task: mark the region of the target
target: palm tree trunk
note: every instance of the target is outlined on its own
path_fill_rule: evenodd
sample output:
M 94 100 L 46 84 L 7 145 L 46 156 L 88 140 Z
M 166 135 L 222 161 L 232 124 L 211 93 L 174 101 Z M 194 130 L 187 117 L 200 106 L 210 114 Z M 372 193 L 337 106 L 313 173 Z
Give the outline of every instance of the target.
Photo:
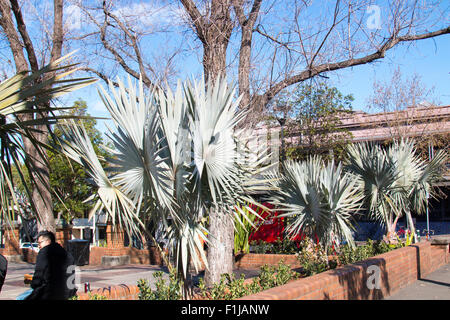
M 409 210 L 406 211 L 406 216 L 409 226 L 409 228 L 414 238 L 414 242 L 418 242 L 417 236 L 416 233 L 415 226 L 413 221 L 412 216 Z
M 228 214 L 216 209 L 211 209 L 209 217 L 210 220 L 209 229 L 210 234 L 207 252 L 208 268 L 205 273 L 205 282 L 206 286 L 211 286 L 215 283 L 219 282 L 222 274 L 227 273 L 231 274 L 233 271 L 234 258 L 233 254 L 234 240 L 234 228 L 231 216 Z

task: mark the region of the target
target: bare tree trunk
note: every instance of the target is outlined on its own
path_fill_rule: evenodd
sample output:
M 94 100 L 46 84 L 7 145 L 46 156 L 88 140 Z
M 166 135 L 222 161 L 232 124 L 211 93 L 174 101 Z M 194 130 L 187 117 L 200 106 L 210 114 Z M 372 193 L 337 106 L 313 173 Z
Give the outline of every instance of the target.
M 244 4 L 244 0 L 234 0 L 233 3 L 234 9 L 241 28 L 241 42 L 239 50 L 238 82 L 239 84 L 239 94 L 242 98 L 240 104 L 241 108 L 251 110 L 247 117 L 249 121 L 254 122 L 261 116 L 262 106 L 258 106 L 256 103 L 252 103 L 250 88 L 251 57 L 254 26 L 261 6 L 262 0 L 255 0 L 248 16 L 246 16 L 243 8 Z
M 36 183 L 32 185 L 31 198 L 31 203 L 37 217 L 39 230 L 48 230 L 54 232 L 56 230 L 50 186 L 49 169 L 45 149 L 37 145 L 27 138 L 23 136 L 23 143 L 27 158 L 29 172 L 31 176 Z M 25 48 L 32 71 L 37 71 L 39 68 L 34 48 L 26 28 L 18 1 L 16 0 L 0 0 L 0 9 L 1 15 L 0 24 L 4 31 L 8 39 L 14 58 L 17 72 L 27 71 L 30 69 L 24 54 L 23 49 Z M 61 57 L 63 38 L 63 0 L 54 0 L 54 12 L 53 41 L 50 61 L 52 62 Z M 40 143 L 45 144 L 48 138 L 48 128 L 45 126 L 36 126 L 36 130 L 33 134 L 34 138 Z M 42 112 L 35 115 L 27 114 L 19 116 L 20 120 L 24 121 L 48 116 L 48 112 Z M 11 12 L 14 14 L 17 26 L 17 31 L 13 23 Z M 49 106 L 49 101 L 42 106 L 36 106 L 36 108 Z M 45 75 L 49 78 L 54 76 L 54 73 Z

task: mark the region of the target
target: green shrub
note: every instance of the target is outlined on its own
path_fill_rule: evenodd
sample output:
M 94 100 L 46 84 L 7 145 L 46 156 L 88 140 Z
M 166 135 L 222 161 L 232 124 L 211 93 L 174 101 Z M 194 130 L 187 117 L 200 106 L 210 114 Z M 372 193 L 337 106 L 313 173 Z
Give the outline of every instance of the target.
M 261 254 L 265 254 L 271 252 L 272 252 L 273 248 L 272 244 L 261 240 L 253 240 L 255 241 L 251 241 L 250 244 L 253 248 L 254 253 Z
M 296 254 L 299 250 L 296 242 L 286 238 L 282 240 L 279 238 L 272 243 L 262 241 L 264 240 L 253 241 L 250 243 L 253 248 L 254 253 L 263 254 L 269 253 L 274 254 Z
M 139 290 L 139 300 L 178 300 L 182 298 L 182 291 L 183 285 L 182 281 L 178 279 L 175 272 L 171 272 L 169 275 L 169 281 L 170 282 L 166 283 L 166 279 L 163 278 L 163 272 L 161 271 L 153 272 L 153 276 L 156 280 L 155 287 L 156 285 L 156 290 L 153 292 L 147 279 L 139 279 L 137 283 Z
M 339 263 L 343 265 L 350 264 L 360 261 L 365 260 L 377 255 L 391 251 L 391 250 L 399 248 L 404 246 L 404 244 L 400 242 L 397 244 L 389 244 L 382 240 L 378 241 L 374 241 L 369 239 L 366 244 L 352 248 L 348 245 L 344 245 L 340 246 L 338 255 Z
M 109 299 L 105 296 L 98 294 L 93 294 L 89 293 L 88 296 L 89 294 L 89 300 L 107 300 Z
M 261 271 L 257 279 L 260 286 L 263 290 L 278 286 L 285 284 L 289 281 L 298 278 L 299 274 L 291 269 L 290 265 L 286 265 L 283 261 L 280 261 L 277 266 L 273 266 L 265 265 L 260 268 Z
M 308 238 L 302 241 L 302 248 L 298 255 L 298 259 L 303 269 L 303 273 L 308 276 L 323 272 L 336 266 L 336 264 L 329 264 L 327 253 L 325 249 L 321 244 L 315 244 Z
M 282 254 L 294 254 L 298 253 L 299 249 L 297 246 L 297 243 L 285 237 L 282 241 L 278 238 L 272 245 L 273 249 L 273 253 Z
M 206 288 L 203 279 L 200 279 L 200 283 L 199 286 L 202 297 L 217 300 L 227 300 L 236 299 L 262 291 L 273 287 L 282 285 L 291 280 L 298 278 L 299 274 L 291 270 L 290 266 L 285 264 L 281 261 L 277 266 L 271 266 L 265 265 L 260 268 L 260 274 L 249 283 L 245 284 L 245 275 L 242 273 L 239 279 L 235 278 L 234 274 L 223 274 L 219 283 L 215 284 L 210 288 Z

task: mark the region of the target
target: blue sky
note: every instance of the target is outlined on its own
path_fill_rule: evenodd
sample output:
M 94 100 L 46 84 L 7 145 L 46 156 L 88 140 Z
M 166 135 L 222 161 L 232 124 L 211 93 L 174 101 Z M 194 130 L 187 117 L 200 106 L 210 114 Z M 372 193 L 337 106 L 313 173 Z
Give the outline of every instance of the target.
M 450 105 L 450 35 L 445 35 L 434 39 L 421 40 L 414 46 L 409 47 L 405 45 L 395 48 L 387 54 L 385 58 L 374 63 L 338 71 L 333 78 L 335 86 L 342 92 L 346 94 L 353 94 L 355 98 L 353 105 L 355 110 L 366 110 L 367 99 L 373 93 L 373 84 L 374 80 L 389 80 L 394 69 L 399 65 L 403 78 L 409 77 L 417 73 L 421 78 L 423 84 L 430 89 L 434 86 L 434 94 L 443 105 Z

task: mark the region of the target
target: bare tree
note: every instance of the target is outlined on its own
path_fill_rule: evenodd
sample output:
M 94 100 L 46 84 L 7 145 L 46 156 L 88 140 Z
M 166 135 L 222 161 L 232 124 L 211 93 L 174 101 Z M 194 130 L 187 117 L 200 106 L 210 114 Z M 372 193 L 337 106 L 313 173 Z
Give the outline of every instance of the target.
M 114 78 L 121 70 L 136 79 L 141 78 L 147 87 L 157 84 L 164 87 L 166 81 L 173 79 L 178 72 L 175 63 L 177 56 L 183 53 L 183 44 L 170 42 L 173 24 L 169 26 L 172 8 L 167 4 L 161 4 L 157 2 L 141 2 L 105 0 L 92 3 L 80 0 L 69 0 L 71 6 L 77 14 L 77 27 L 70 30 L 69 42 L 73 45 L 81 48 L 90 54 L 90 59 L 81 62 L 84 66 L 84 70 L 94 74 L 106 82 L 110 80 L 114 82 Z M 161 41 L 158 47 L 154 47 L 155 41 Z
M 446 115 L 441 113 L 439 107 L 440 101 L 434 94 L 434 88 L 428 88 L 423 82 L 421 78 L 418 74 L 414 74 L 409 77 L 405 78 L 402 73 L 399 66 L 391 72 L 392 76 L 385 81 L 381 80 L 375 80 L 373 86 L 373 94 L 368 98 L 367 105 L 367 110 L 378 112 L 379 121 L 375 121 L 371 126 L 386 131 L 387 136 L 387 140 L 403 138 L 413 138 L 416 143 L 416 147 L 424 160 L 429 160 L 431 151 L 431 148 L 449 149 L 448 135 L 443 127 L 439 124 L 446 120 Z
M 21 6 L 17 0 L 0 0 L 0 15 L 1 13 L 0 25 L 5 35 L 15 63 L 16 72 L 30 71 L 38 71 L 40 67 L 35 46 L 29 33 L 24 18 Z M 49 178 L 49 169 L 47 163 L 46 154 L 44 150 L 24 136 L 23 141 L 29 164 L 28 167 L 33 178 L 32 180 L 39 182 L 33 185 L 31 195 L 31 203 L 39 218 L 39 229 L 43 229 L 55 231 L 55 225 Z M 51 42 L 50 63 L 61 57 L 64 37 L 63 26 L 63 0 L 53 0 L 53 30 L 51 34 Z M 41 125 L 36 125 L 34 129 L 33 135 L 37 142 L 41 144 L 46 144 L 48 137 L 48 127 Z M 46 117 L 48 114 L 47 110 L 35 114 L 27 113 L 20 116 L 22 121 L 32 120 L 32 118 Z M 48 110 L 49 101 L 47 103 L 39 107 Z M 52 78 L 55 74 L 49 73 L 44 77 Z

